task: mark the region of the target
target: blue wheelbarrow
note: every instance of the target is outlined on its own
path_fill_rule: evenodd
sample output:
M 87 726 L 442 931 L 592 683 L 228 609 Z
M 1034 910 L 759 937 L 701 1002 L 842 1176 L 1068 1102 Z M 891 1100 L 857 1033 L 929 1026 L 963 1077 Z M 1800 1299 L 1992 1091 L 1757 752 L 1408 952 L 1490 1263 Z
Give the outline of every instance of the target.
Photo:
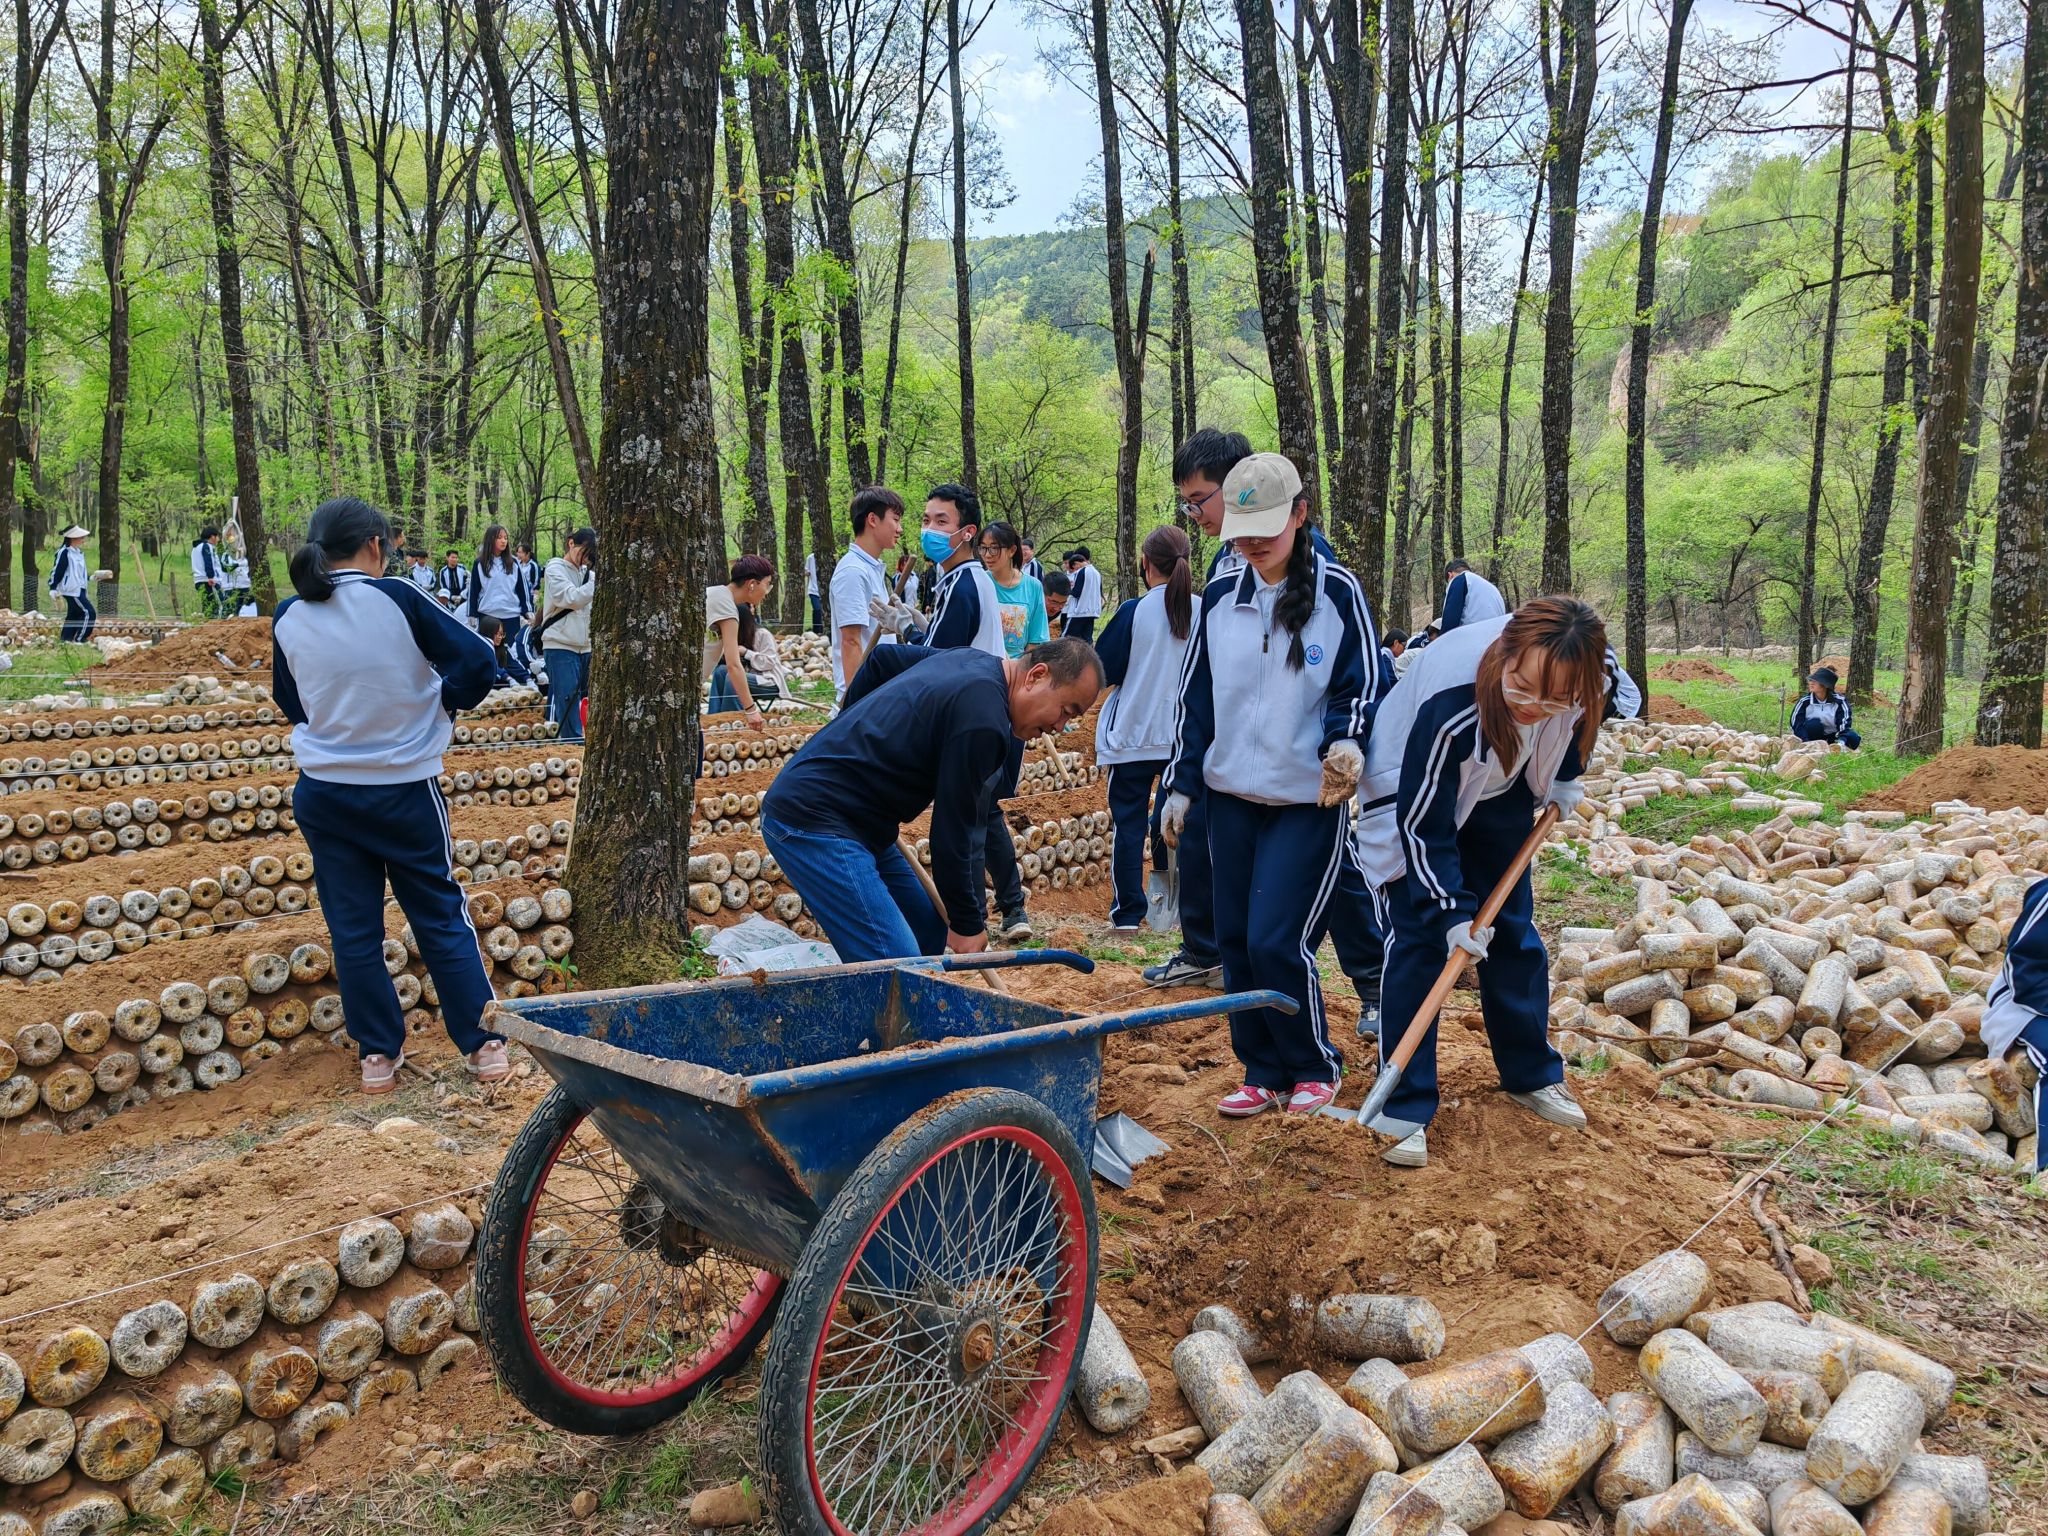
M 1254 992 L 1082 1016 L 954 980 L 949 974 L 1031 963 L 1094 968 L 1070 952 L 1032 951 L 883 962 L 769 976 L 529 999 L 494 1006 L 490 1026 L 525 1045 L 557 1081 L 510 1149 L 490 1197 L 478 1247 L 476 1296 L 482 1335 L 499 1378 L 541 1420 L 575 1433 L 624 1435 L 665 1420 L 745 1363 L 767 1335 L 758 1418 L 763 1495 L 779 1530 L 804 1536 L 968 1536 L 992 1523 L 1022 1487 L 1050 1441 L 1085 1345 L 1095 1296 L 1097 1237 L 1089 1167 L 1106 1034 L 1259 1006 L 1292 1009 L 1280 993 Z

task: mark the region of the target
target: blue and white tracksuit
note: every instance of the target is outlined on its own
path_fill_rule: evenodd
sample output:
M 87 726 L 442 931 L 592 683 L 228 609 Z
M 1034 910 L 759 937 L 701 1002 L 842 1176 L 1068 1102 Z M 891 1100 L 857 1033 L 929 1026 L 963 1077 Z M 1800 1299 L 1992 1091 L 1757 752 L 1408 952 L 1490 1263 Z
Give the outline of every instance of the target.
M 1803 741 L 1840 741 L 1852 749 L 1859 749 L 1862 737 L 1853 728 L 1853 710 L 1847 696 L 1832 693 L 1827 699 L 1817 699 L 1809 692 L 1802 696 L 1791 715 L 1790 726 L 1793 735 Z
M 2008 937 L 2006 959 L 1990 989 L 1979 1034 L 1991 1059 L 2003 1058 L 2016 1044 L 2024 1047 L 2038 1076 L 2034 1092 L 2035 1125 L 2039 1131 L 2048 1109 L 2048 1021 L 2048 879 L 2037 879 L 2024 893 L 2021 912 Z M 2048 1167 L 2039 1150 L 2042 1142 L 2037 1140 L 2035 1172 Z
M 1605 669 L 1607 674 L 1605 718 L 1635 719 L 1643 713 L 1642 695 L 1633 678 L 1621 664 L 1610 645 L 1605 653 Z
M 1135 926 L 1146 918 L 1147 904 L 1143 882 L 1145 848 L 1158 829 L 1151 791 L 1172 753 L 1181 677 L 1192 636 L 1175 638 L 1167 613 L 1164 585 L 1122 604 L 1102 631 L 1096 647 L 1110 692 L 1097 714 L 1096 760 L 1109 769 L 1108 802 L 1114 829 L 1112 864 L 1114 895 L 1110 921 L 1116 926 Z M 1166 862 L 1156 846 L 1152 854 L 1155 869 Z
M 1505 615 L 1444 634 L 1422 651 L 1378 709 L 1359 796 L 1358 851 L 1387 926 L 1387 960 L 1381 1000 L 1385 1018 L 1405 1030 L 1445 965 L 1451 927 L 1475 920 L 1482 902 L 1511 864 L 1553 782 L 1575 780 L 1584 769 L 1576 747 L 1579 710 L 1522 729 L 1520 752 L 1512 767 L 1502 764 L 1480 732 L 1475 686 L 1480 659 L 1510 622 Z M 1547 1040 L 1549 982 L 1546 950 L 1534 924 L 1531 876 L 1524 870 L 1495 920 L 1489 958 L 1477 966 L 1485 1022 L 1502 1086 L 1525 1093 L 1563 1080 L 1563 1062 Z M 1433 1023 L 1374 1129 L 1401 1137 L 1427 1125 L 1437 1111 L 1436 1027 Z
M 88 588 L 88 571 L 82 548 L 68 544 L 59 545 L 48 582 L 48 590 L 64 599 L 67 614 L 60 630 L 60 641 L 82 643 L 89 641 L 97 620 L 96 609 L 86 595 Z
M 1440 633 L 1448 633 L 1461 626 L 1500 617 L 1509 612 L 1504 596 L 1496 586 L 1476 572 L 1467 570 L 1456 574 L 1447 585 L 1439 626 Z
M 1319 554 L 1315 556 L 1316 605 L 1300 634 L 1305 664 L 1298 671 L 1288 663 L 1293 638 L 1274 618 L 1285 583 L 1268 584 L 1247 564 L 1206 586 L 1182 679 L 1175 751 L 1163 789 L 1170 794 L 1198 784 L 1206 790 L 1216 932 L 1229 989 L 1273 988 L 1302 1005 L 1294 1017 L 1261 1008 L 1232 1014 L 1232 1043 L 1250 1085 L 1285 1095 L 1300 1083 L 1337 1081 L 1342 1063 L 1329 1038 L 1315 960 L 1342 865 L 1350 818 L 1347 806 L 1319 807 L 1323 754 L 1338 740 L 1368 741 L 1377 693 L 1376 638 L 1366 598 L 1350 571 Z
M 454 859 L 447 810 L 437 783 L 456 712 L 482 701 L 497 671 L 494 649 L 409 581 L 343 570 L 325 602 L 291 597 L 279 605 L 273 623 L 273 697 L 295 728 L 293 742 L 300 770 L 292 805 L 315 862 L 315 880 L 331 939 L 347 1029 L 364 1054 L 398 1058 L 406 1040 L 402 1013 L 382 959 L 386 880 L 411 926 L 437 990 L 448 1034 L 466 1055 L 496 1037 L 480 1028 L 492 992 L 462 888 L 453 877 Z
M 202 617 L 210 619 L 221 615 L 223 611 L 222 569 L 213 544 L 208 540 L 200 540 L 193 545 L 191 552 L 191 568 L 195 589 L 200 596 Z

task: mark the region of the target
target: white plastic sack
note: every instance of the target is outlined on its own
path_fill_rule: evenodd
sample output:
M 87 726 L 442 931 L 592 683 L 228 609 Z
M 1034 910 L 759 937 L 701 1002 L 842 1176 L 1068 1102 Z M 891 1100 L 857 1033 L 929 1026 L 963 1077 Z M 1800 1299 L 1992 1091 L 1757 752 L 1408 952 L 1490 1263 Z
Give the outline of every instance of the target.
M 801 939 L 785 926 L 757 913 L 722 931 L 706 945 L 706 953 L 716 961 L 720 974 L 729 976 L 761 971 L 773 972 L 839 965 L 839 957 L 828 943 Z

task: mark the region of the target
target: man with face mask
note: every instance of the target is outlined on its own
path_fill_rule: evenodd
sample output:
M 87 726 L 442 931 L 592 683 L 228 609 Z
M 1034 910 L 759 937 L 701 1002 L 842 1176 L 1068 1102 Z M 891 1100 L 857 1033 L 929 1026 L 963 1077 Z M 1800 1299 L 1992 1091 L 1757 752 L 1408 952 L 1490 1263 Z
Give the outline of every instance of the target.
M 1086 643 L 1061 639 L 1033 648 L 1015 660 L 967 648 L 942 651 L 908 645 L 877 648 L 858 673 L 836 718 L 808 740 L 777 777 L 761 810 L 762 838 L 844 962 L 985 949 L 989 944 L 982 876 L 992 808 L 1012 773 L 1013 746 L 1080 717 L 1103 686 L 1101 662 Z M 930 808 L 931 875 L 945 910 L 938 914 L 897 843 L 901 829 Z

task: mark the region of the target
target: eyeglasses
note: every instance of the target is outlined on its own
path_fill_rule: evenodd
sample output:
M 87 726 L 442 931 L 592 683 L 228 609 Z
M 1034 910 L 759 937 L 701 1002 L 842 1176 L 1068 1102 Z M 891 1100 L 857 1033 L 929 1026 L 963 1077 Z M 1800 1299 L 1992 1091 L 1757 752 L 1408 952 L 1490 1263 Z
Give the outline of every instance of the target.
M 1176 503 L 1177 510 L 1182 516 L 1191 519 L 1199 519 L 1204 505 L 1222 492 L 1219 486 L 1195 498 L 1179 498 Z

